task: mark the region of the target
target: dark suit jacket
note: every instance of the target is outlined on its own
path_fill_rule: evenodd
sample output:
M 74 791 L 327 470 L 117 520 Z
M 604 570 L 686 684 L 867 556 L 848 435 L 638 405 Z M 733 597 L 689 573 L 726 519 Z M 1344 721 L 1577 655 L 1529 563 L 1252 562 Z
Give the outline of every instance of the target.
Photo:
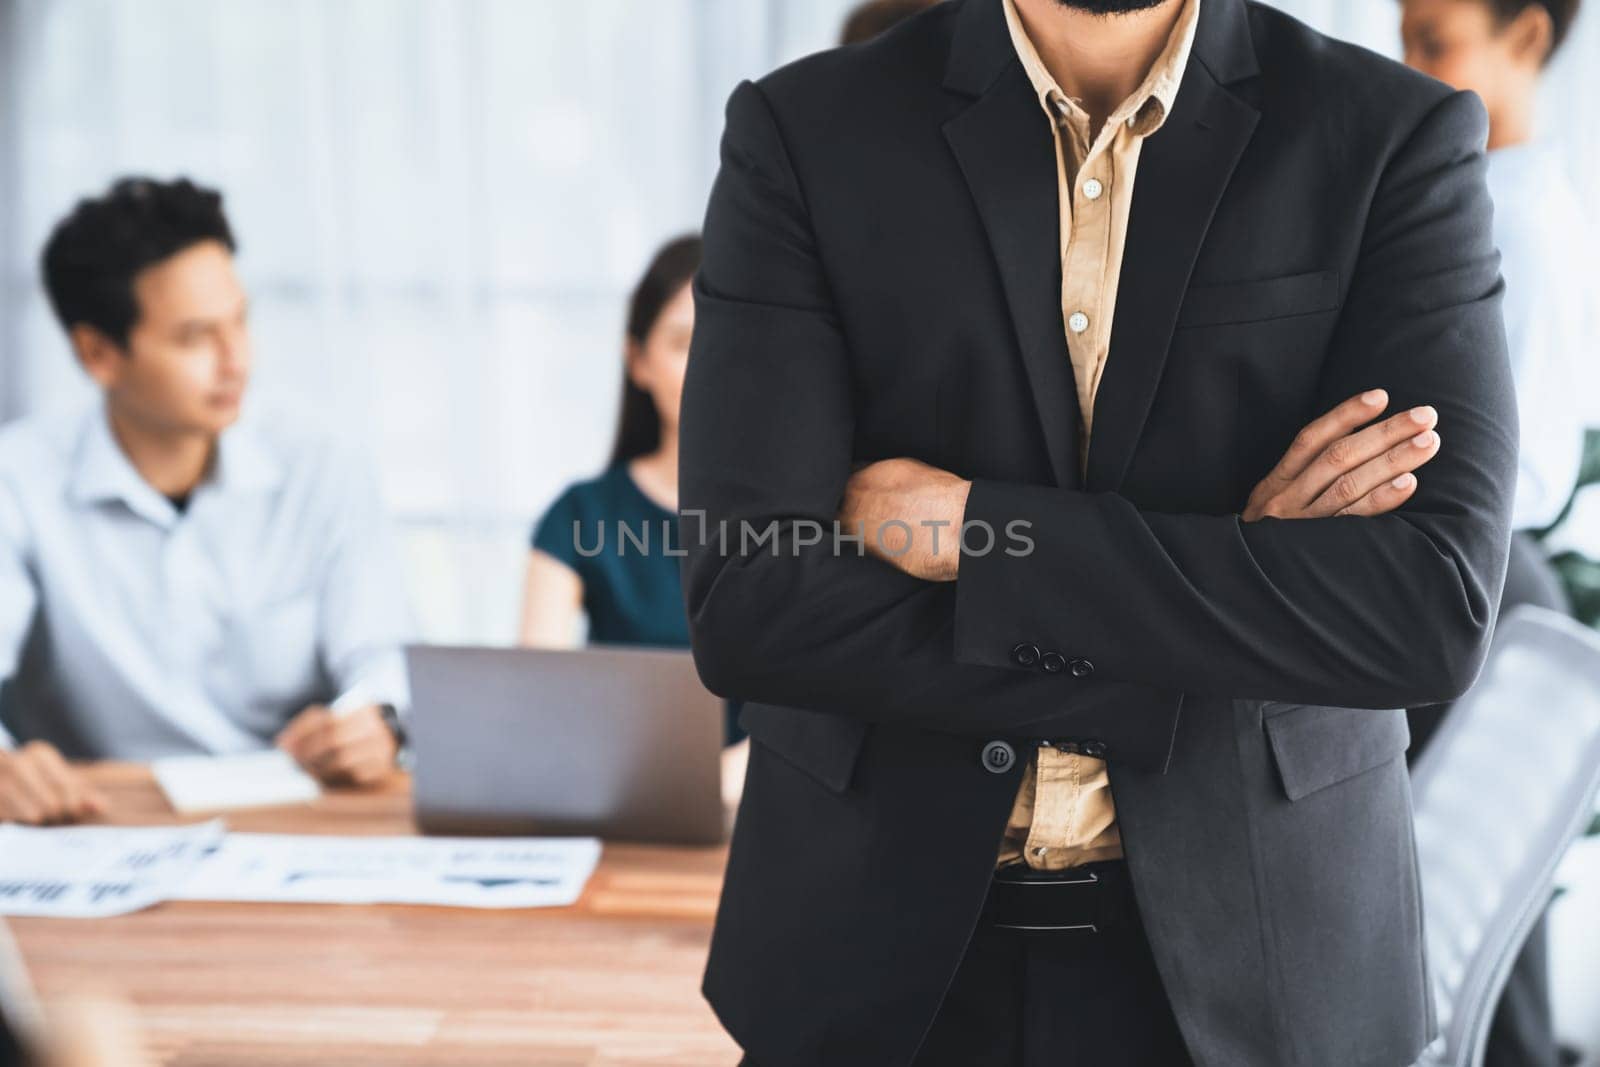
M 1000 0 L 952 0 L 869 45 L 815 55 L 733 91 L 709 214 L 681 427 L 685 591 L 696 663 L 713 691 L 743 700 L 753 747 L 703 990 L 732 1034 L 765 1067 L 891 1067 L 911 1061 L 974 927 L 1018 783 L 1020 758 L 998 773 L 979 759 L 987 741 L 1067 736 L 1102 740 L 1141 910 L 1177 1017 L 1197 1062 L 1218 1067 L 1409 1064 L 1434 1031 L 1409 806 L 1404 708 L 1459 695 L 1480 669 L 1506 566 L 1517 429 L 1484 173 L 1485 112 L 1478 100 L 1248 0 L 1204 0 L 1193 55 L 1169 120 L 1143 147 L 1086 479 L 1079 479 L 1076 406 L 1059 302 L 1058 222 L 1051 135 L 1008 39 Z M 1411 501 L 1387 516 L 1243 522 L 1236 513 L 1303 424 L 1356 392 L 1387 388 L 1392 410 L 1435 404 L 1442 444 Z M 964 554 L 956 583 L 925 583 L 813 533 L 834 518 L 853 462 L 914 456 L 974 480 L 966 514 L 997 532 L 994 552 Z M 1014 663 L 1019 642 L 1083 662 L 1076 673 Z M 1031 552 L 1005 553 L 1012 521 L 1026 520 Z M 740 521 L 777 540 L 739 545 Z

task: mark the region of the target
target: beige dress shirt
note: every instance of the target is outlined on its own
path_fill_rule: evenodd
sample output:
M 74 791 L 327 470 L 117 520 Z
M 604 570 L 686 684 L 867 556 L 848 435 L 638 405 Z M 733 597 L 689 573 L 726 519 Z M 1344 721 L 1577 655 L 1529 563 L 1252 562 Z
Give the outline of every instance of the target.
M 1054 134 L 1059 194 L 1062 311 L 1081 415 L 1080 458 L 1086 460 L 1096 392 L 1105 366 L 1136 171 L 1143 140 L 1161 127 L 1170 112 L 1192 50 L 1200 0 L 1182 0 L 1182 9 L 1165 46 L 1140 86 L 1110 114 L 1100 131 L 1091 131 L 1089 114 L 1059 88 L 1028 37 L 1013 0 L 1002 0 L 1011 38 Z M 997 866 L 1022 860 L 1033 868 L 1057 870 L 1123 855 L 1105 761 L 1063 748 L 1041 745 L 1025 758 L 1019 790 L 1002 841 Z

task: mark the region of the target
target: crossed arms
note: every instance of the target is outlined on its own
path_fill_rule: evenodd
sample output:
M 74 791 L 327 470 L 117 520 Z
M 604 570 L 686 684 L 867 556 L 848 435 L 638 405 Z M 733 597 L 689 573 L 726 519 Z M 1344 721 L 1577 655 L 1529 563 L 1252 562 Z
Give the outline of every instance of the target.
M 1481 667 L 1504 579 L 1517 445 L 1516 410 L 1499 308 L 1501 288 L 1483 174 L 1484 112 L 1469 93 L 1445 96 L 1428 112 L 1391 159 L 1373 198 L 1356 270 L 1324 364 L 1318 411 L 1380 386 L 1399 412 L 1427 404 L 1441 429 L 1428 463 L 1399 510 L 1297 518 L 1160 514 L 1112 494 L 978 480 L 966 487 L 961 516 L 1003 531 L 1014 519 L 1028 521 L 1031 553 L 961 556 L 957 581 L 936 581 L 803 535 L 814 523 L 830 529 L 852 484 L 855 417 L 849 360 L 797 183 L 771 110 L 759 88 L 746 82 L 730 98 L 721 167 L 707 212 L 705 262 L 696 282 L 697 322 L 683 400 L 681 498 L 685 510 L 704 510 L 704 521 L 684 520 L 685 592 L 696 663 L 712 690 L 741 698 L 967 733 L 987 733 L 1094 706 L 1169 705 L 1178 691 L 1385 709 L 1451 699 L 1468 687 Z M 1018 669 L 1010 659 L 1012 645 L 1023 637 L 1095 663 L 1092 679 Z M 755 553 L 726 552 L 699 536 L 705 527 L 778 522 L 778 545 Z

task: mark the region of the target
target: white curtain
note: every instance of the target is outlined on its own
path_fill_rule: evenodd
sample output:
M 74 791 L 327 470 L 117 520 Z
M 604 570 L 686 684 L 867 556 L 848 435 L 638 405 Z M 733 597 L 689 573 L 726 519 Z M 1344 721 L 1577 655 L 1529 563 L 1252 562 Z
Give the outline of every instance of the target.
M 668 236 L 698 227 L 713 170 L 723 102 L 735 82 L 809 49 L 773 4 L 720 0 L 0 0 L 4 146 L 0 148 L 0 419 L 72 401 L 88 390 L 43 299 L 35 263 L 50 226 L 79 198 L 124 173 L 187 174 L 224 190 L 253 304 L 259 366 L 250 404 L 267 411 L 289 406 L 364 444 L 379 460 L 388 501 L 406 533 L 414 598 L 430 638 L 499 641 L 511 639 L 523 546 L 531 519 L 568 480 L 593 473 L 604 461 L 616 413 L 625 296 L 654 248 Z M 803 24 L 822 45 L 831 31 L 815 21 L 824 5 L 808 4 Z
M 86 389 L 41 296 L 35 261 L 50 226 L 80 197 L 123 173 L 186 174 L 224 189 L 253 303 L 259 366 L 253 405 L 295 408 L 365 445 L 379 460 L 389 504 L 406 533 L 412 591 L 428 638 L 504 642 L 512 636 L 527 525 L 565 483 L 603 464 L 616 412 L 624 297 L 656 244 L 698 224 L 713 171 L 723 102 L 737 80 L 832 43 L 849 0 L 0 0 L 0 420 L 67 401 Z M 1600 178 L 1600 12 L 1588 13 L 1551 83 L 1551 116 L 1585 188 Z M 1398 15 L 1395 0 L 1305 0 L 1281 5 L 1323 29 L 1395 55 Z

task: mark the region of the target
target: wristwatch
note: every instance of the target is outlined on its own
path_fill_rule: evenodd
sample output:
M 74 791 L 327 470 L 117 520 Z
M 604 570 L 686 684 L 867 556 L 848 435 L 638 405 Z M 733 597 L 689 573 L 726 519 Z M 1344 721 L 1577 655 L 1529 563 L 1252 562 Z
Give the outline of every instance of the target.
M 396 764 L 403 769 L 409 771 L 412 766 L 412 755 L 407 734 L 396 707 L 392 704 L 385 703 L 378 705 L 382 723 L 390 732 L 396 741 Z

